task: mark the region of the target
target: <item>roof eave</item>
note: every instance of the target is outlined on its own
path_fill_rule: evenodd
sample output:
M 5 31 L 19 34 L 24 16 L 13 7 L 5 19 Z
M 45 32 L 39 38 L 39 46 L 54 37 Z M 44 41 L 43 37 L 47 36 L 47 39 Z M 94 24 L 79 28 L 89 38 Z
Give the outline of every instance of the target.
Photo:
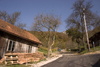
M 41 42 L 37 42 L 26 38 L 15 34 L 5 30 L 0 28 L 0 30 L 13 35 L 16 36 L 17 36 L 23 39 L 33 42 L 37 44 L 43 45 L 42 44 Z

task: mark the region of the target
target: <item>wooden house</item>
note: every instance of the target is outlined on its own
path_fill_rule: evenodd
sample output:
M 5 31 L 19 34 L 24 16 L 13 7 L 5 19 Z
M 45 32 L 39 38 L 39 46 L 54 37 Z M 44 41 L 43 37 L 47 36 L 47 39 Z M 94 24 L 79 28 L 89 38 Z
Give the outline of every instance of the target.
M 0 19 L 0 58 L 2 58 L 3 57 L 5 53 L 9 52 L 18 53 L 33 53 L 37 52 L 37 50 L 38 48 L 36 47 L 42 43 L 33 35 L 27 31 L 26 31 L 15 26 L 11 24 Z
M 100 32 L 97 33 L 93 35 L 93 36 L 89 38 L 89 42 L 91 47 L 96 46 L 100 46 Z

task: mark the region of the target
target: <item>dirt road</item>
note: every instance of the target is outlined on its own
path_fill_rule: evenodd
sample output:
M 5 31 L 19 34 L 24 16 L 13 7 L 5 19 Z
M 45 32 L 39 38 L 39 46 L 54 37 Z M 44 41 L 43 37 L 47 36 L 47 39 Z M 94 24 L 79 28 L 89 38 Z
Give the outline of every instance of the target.
M 52 62 L 41 67 L 99 67 L 99 63 L 98 62 L 100 58 L 100 54 L 92 54 L 90 55 L 62 55 L 64 56 L 60 58 L 55 61 Z

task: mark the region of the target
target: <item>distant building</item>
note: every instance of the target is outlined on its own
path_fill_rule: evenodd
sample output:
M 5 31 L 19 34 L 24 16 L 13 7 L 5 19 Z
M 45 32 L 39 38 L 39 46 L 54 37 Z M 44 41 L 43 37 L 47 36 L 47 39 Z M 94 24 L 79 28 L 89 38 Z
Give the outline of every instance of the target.
M 96 46 L 100 46 L 100 32 L 97 33 L 93 35 L 93 36 L 89 38 L 89 42 L 91 47 Z
M 65 34 L 66 34 L 66 31 L 61 32 Z
M 15 26 L 11 24 L 0 19 L 0 58 L 2 58 L 3 57 L 5 53 L 9 52 L 20 53 L 33 53 L 37 52 L 37 50 L 38 48 L 36 47 L 42 43 L 33 35 L 27 31 L 26 31 Z

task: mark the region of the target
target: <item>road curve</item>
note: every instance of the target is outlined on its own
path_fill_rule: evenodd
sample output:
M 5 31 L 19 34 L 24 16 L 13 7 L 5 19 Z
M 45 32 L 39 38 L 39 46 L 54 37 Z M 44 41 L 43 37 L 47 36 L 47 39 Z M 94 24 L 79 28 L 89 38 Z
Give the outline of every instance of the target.
M 93 54 L 89 55 L 62 55 L 64 56 L 50 63 L 43 66 L 41 67 L 99 67 L 99 63 L 98 62 L 100 58 L 100 54 Z

